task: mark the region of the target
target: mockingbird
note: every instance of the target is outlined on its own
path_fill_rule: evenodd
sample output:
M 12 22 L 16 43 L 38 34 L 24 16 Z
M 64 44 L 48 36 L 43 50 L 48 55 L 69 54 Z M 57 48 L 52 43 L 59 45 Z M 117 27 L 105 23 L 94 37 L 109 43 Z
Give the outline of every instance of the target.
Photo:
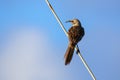
M 64 56 L 65 60 L 65 65 L 69 64 L 72 59 L 73 53 L 74 53 L 74 49 L 78 42 L 81 40 L 85 33 L 84 34 L 84 29 L 81 25 L 80 21 L 77 19 L 72 19 L 74 20 L 65 21 L 67 22 L 71 22 L 72 24 L 72 26 L 68 31 L 69 44 L 65 54 Z

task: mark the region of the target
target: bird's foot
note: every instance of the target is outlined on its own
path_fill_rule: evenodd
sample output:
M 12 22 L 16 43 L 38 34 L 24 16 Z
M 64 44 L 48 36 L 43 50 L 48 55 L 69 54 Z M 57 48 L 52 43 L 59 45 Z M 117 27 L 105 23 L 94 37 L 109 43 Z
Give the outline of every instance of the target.
M 80 51 L 78 45 L 75 47 L 77 47 L 76 54 L 80 53 Z

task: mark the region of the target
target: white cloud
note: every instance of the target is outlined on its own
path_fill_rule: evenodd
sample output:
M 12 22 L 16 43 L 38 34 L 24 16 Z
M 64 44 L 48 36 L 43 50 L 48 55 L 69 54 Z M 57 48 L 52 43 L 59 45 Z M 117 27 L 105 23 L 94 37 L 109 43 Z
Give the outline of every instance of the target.
M 49 55 L 45 53 L 49 53 L 51 54 L 51 46 L 47 44 L 51 44 L 48 42 L 47 35 L 42 32 L 39 31 L 34 29 L 20 29 L 22 30 L 12 32 L 9 36 L 8 41 L 7 40 L 8 44 L 7 45 L 2 52 L 2 54 L 4 55 L 0 56 L 0 80 L 55 80 L 59 77 L 63 78 L 63 73 L 59 66 L 58 66 L 54 64 L 50 64 L 57 61 L 51 60 L 55 57 L 53 56 L 55 55 Z M 46 48 L 47 46 L 47 50 Z

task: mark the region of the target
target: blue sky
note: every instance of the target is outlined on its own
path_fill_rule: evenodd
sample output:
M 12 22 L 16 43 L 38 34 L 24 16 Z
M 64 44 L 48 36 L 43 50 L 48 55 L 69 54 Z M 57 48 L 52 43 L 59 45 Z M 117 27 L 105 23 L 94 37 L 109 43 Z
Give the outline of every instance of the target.
M 44 0 L 9 0 L 11 1 L 5 0 L 1 0 L 0 3 L 0 80 L 92 80 L 92 79 L 84 66 L 78 56 L 74 54 L 71 64 L 68 66 L 64 66 L 64 54 L 66 50 L 68 43 L 68 39 L 65 35 L 60 26 L 49 9 L 47 5 Z M 59 0 L 55 1 L 53 0 L 49 0 L 58 15 L 63 23 L 66 29 L 70 28 L 71 24 L 65 23 L 65 21 L 70 19 L 77 18 L 80 20 L 85 30 L 85 35 L 81 42 L 78 44 L 80 48 L 82 54 L 98 80 L 120 80 L 120 62 L 119 64 L 120 58 L 120 23 L 119 25 L 120 17 L 120 1 L 118 0 L 62 0 L 64 1 Z

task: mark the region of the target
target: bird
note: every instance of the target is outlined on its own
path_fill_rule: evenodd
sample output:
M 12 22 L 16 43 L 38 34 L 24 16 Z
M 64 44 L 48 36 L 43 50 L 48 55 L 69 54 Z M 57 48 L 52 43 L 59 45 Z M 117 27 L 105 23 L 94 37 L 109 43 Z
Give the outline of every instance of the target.
M 65 22 L 71 22 L 72 23 L 72 27 L 69 29 L 67 33 L 68 33 L 68 37 L 69 41 L 67 50 L 66 51 L 64 56 L 65 60 L 65 65 L 71 64 L 69 63 L 71 62 L 73 55 L 75 46 L 76 46 L 79 41 L 81 41 L 81 40 L 85 34 L 84 29 L 81 24 L 81 22 L 77 19 L 71 19 L 73 20 L 69 20 Z

